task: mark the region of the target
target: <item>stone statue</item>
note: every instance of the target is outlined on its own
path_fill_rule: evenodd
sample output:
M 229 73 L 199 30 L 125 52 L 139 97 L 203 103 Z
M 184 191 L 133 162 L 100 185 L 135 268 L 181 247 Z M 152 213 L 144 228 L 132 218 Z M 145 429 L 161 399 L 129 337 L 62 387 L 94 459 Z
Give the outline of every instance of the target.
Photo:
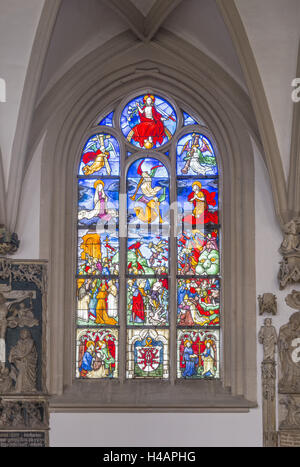
M 277 313 L 277 299 L 275 295 L 271 293 L 264 293 L 261 297 L 261 295 L 258 296 L 259 308 L 259 314 L 261 315 L 265 313 L 276 315 Z
M 278 343 L 278 347 L 281 367 L 281 378 L 279 382 L 279 392 L 290 393 L 295 393 L 300 392 L 300 356 L 299 358 L 300 350 L 300 312 L 297 312 L 291 315 L 288 323 L 280 328 Z
M 22 329 L 20 333 L 20 338 L 16 345 L 10 350 L 9 361 L 16 369 L 17 374 L 16 381 L 15 392 L 21 393 L 36 392 L 37 366 L 37 351 L 29 329 Z
M 264 321 L 264 326 L 262 326 L 260 330 L 258 335 L 259 343 L 263 344 L 263 349 L 264 353 L 263 360 L 265 361 L 267 360 L 274 361 L 277 342 L 277 335 L 275 327 L 272 324 L 272 319 L 267 317 Z
M 28 297 L 32 301 L 32 293 L 28 293 L 18 300 L 8 301 L 7 300 L 3 293 L 0 293 L 0 371 L 5 368 L 6 356 L 6 336 L 7 328 L 15 328 L 18 326 L 23 327 L 25 326 L 30 327 L 39 325 L 38 320 L 34 319 L 32 308 L 25 307 L 24 302 Z

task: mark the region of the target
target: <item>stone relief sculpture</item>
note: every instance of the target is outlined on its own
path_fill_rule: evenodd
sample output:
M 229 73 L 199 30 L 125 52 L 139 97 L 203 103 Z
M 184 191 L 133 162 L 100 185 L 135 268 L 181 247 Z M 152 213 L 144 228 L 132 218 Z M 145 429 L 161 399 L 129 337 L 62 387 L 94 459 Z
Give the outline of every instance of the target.
M 284 393 L 300 393 L 300 312 L 295 312 L 290 318 L 288 323 L 280 328 L 278 343 L 279 355 L 280 359 L 281 377 L 279 383 L 279 392 Z
M 275 295 L 271 293 L 264 293 L 263 295 L 259 295 L 258 297 L 259 309 L 259 314 L 262 315 L 265 313 L 276 315 L 277 313 L 277 299 Z
M 15 401 L 2 399 L 0 402 L 0 429 L 8 429 L 12 428 L 19 429 L 25 428 L 36 429 L 43 429 L 47 428 L 48 422 L 48 409 L 45 401 Z
M 291 290 L 293 291 L 285 298 L 285 303 L 286 301 L 287 305 L 294 309 L 299 310 L 300 310 L 300 291 L 295 290 Z
M 9 362 L 16 370 L 16 379 L 15 392 L 22 393 L 35 392 L 36 390 L 37 357 L 37 351 L 29 330 L 23 329 L 20 333 L 20 338 L 17 344 L 11 350 L 9 356 Z
M 291 283 L 300 282 L 300 218 L 294 218 L 288 222 L 283 226 L 283 230 L 284 238 L 279 250 L 279 252 L 284 256 L 280 264 L 280 268 L 278 276 L 280 288 L 281 289 L 285 288 L 287 284 Z
M 279 428 L 282 429 L 296 429 L 300 430 L 300 404 L 296 402 L 295 398 L 291 396 L 286 396 L 288 397 L 280 399 L 280 404 L 284 406 L 287 412 L 286 417 L 280 424 Z

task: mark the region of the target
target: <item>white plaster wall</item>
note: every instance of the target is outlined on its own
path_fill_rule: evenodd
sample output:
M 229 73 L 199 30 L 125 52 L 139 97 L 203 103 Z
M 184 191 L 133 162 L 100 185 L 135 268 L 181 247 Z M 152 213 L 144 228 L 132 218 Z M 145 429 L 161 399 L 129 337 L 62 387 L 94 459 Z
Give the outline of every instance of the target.
M 41 184 L 41 159 L 44 141 L 44 136 L 38 145 L 24 178 L 17 224 L 16 231 L 18 234 L 20 241 L 20 248 L 13 256 L 14 259 L 44 259 L 39 257 L 40 233 L 40 206 Z
M 291 98 L 292 88 L 291 84 L 296 75 L 298 48 L 300 37 L 300 0 L 234 0 L 241 16 L 260 74 L 272 116 L 286 177 L 288 177 L 291 136 L 293 102 Z
M 44 0 L 0 0 L 0 78 L 4 79 L 6 83 L 6 103 L 0 103 L 0 143 L 2 151 L 4 177 L 7 186 L 9 175 L 9 171 L 11 159 L 11 150 L 16 129 L 17 121 L 24 83 L 34 38 L 44 3 Z

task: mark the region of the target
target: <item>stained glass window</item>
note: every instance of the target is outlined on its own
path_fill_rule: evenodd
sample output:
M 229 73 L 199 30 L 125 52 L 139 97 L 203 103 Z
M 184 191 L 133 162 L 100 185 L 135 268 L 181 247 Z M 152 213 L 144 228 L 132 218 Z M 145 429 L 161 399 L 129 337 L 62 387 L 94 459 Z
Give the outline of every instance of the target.
M 221 264 L 220 259 L 221 236 L 219 210 L 219 172 L 214 146 L 208 133 L 203 130 L 202 120 L 193 118 L 174 101 L 149 91 L 119 103 L 100 121 L 98 133 L 90 135 L 82 149 L 77 178 L 78 192 L 76 292 L 76 352 L 75 365 L 76 377 L 81 379 L 162 380 L 214 379 L 220 377 Z M 120 222 L 126 223 L 126 239 L 120 238 Z
M 119 239 L 118 230 L 119 208 L 119 186 L 120 154 L 119 143 L 114 136 L 104 133 L 99 133 L 89 138 L 83 150 L 79 166 L 78 177 L 78 221 L 77 234 L 78 242 L 76 287 L 77 293 L 77 305 L 76 322 L 77 328 L 76 343 L 76 378 L 118 378 L 119 296 Z

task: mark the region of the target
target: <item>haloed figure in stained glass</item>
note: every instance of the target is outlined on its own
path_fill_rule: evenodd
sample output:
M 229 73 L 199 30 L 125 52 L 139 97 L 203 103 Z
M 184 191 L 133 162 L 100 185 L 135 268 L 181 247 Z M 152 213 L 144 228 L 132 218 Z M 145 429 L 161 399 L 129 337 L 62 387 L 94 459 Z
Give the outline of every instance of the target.
M 169 140 L 172 136 L 162 122 L 170 118 L 176 120 L 171 116 L 162 114 L 156 110 L 155 103 L 155 97 L 152 95 L 145 95 L 143 99 L 143 103 L 136 102 L 136 107 L 131 107 L 129 110 L 129 115 L 128 120 L 132 123 L 138 122 L 133 127 L 127 138 L 130 142 L 131 139 L 139 143 L 140 147 L 147 149 L 155 147 L 157 143 L 162 144 L 166 134 Z
M 192 192 L 188 196 L 188 201 L 192 204 L 194 208 L 191 215 L 186 216 L 183 218 L 183 222 L 194 225 L 206 223 L 210 223 L 218 224 L 218 212 L 211 212 L 207 209 L 209 205 L 214 206 L 216 205 L 215 197 L 215 193 L 211 193 L 206 190 L 202 188 L 202 185 L 200 181 L 195 181 L 192 185 Z
M 97 180 L 94 184 L 95 191 L 94 198 L 94 208 L 91 210 L 83 210 L 79 211 L 78 216 L 78 220 L 87 219 L 91 219 L 95 217 L 99 217 L 101 219 L 108 221 L 112 218 L 116 217 L 116 213 L 114 209 L 108 209 L 107 204 L 108 198 L 104 190 L 104 182 L 101 180 Z

